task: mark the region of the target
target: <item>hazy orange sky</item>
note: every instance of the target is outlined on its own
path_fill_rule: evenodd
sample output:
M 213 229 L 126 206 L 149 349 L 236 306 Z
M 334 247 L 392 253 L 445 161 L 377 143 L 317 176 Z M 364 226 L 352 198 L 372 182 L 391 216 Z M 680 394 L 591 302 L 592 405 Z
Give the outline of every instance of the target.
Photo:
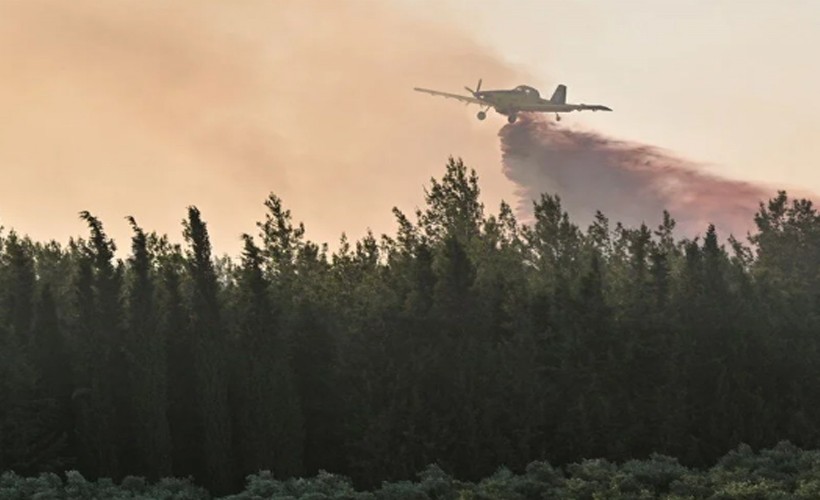
M 691 115 L 678 115 L 664 107 L 671 98 L 675 109 L 714 99 L 703 82 L 714 76 L 724 85 L 716 66 L 709 75 L 680 70 L 680 100 L 670 89 L 642 95 L 642 79 L 658 82 L 649 69 L 635 75 L 640 60 L 662 73 L 670 67 L 659 63 L 664 43 L 648 44 L 641 54 L 633 35 L 622 35 L 627 52 L 616 60 L 619 19 L 607 20 L 605 3 L 521 2 L 506 11 L 496 2 L 454 2 L 434 10 L 426 0 L 367 1 L 243 0 L 234 2 L 137 0 L 93 1 L 26 0 L 0 2 L 0 159 L 0 223 L 43 241 L 87 233 L 76 213 L 86 209 L 100 217 L 121 248 L 127 248 L 130 232 L 124 217 L 132 214 L 145 229 L 167 233 L 178 241 L 186 205 L 197 204 L 208 224 L 217 253 L 238 251 L 240 232 L 256 232 L 255 221 L 264 218 L 263 201 L 269 192 L 279 194 L 296 219 L 305 222 L 310 239 L 335 243 L 343 230 L 356 239 L 370 227 L 377 233 L 393 231 L 392 206 L 409 211 L 421 203 L 428 178 L 441 175 L 448 155 L 460 156 L 480 174 L 485 204 L 493 212 L 502 198 L 515 202 L 514 187 L 501 171 L 498 131 L 504 120 L 496 115 L 484 122 L 475 120 L 475 109 L 412 92 L 414 85 L 457 91 L 481 77 L 494 88 L 527 82 L 546 89 L 561 81 L 570 86 L 570 99 L 611 104 L 617 113 L 570 117 L 569 121 L 635 140 L 650 141 L 716 165 L 715 173 L 819 188 L 798 181 L 804 164 L 794 158 L 795 136 L 787 149 L 779 140 L 784 126 L 796 128 L 807 137 L 814 123 L 792 116 L 768 127 L 764 112 L 790 110 L 795 97 L 790 92 L 787 106 L 740 107 L 741 115 L 728 118 L 710 105 L 701 110 L 702 136 L 692 131 Z M 783 150 L 780 167 L 743 166 L 745 153 L 769 139 Z M 727 131 L 744 124 L 760 123 L 755 144 L 738 144 Z M 588 10 L 593 30 L 560 43 L 555 34 L 583 21 Z M 685 34 L 667 41 L 681 69 L 688 64 L 687 55 L 675 51 Z M 572 21 L 555 24 L 558 5 Z M 771 164 L 773 152 L 757 155 Z M 553 20 L 539 27 L 537 20 Z
M 486 199 L 493 207 L 512 190 L 500 172 L 497 127 L 479 125 L 474 118 L 448 106 L 434 107 L 411 88 L 431 75 L 442 85 L 461 85 L 464 75 L 491 74 L 500 84 L 511 84 L 522 78 L 490 51 L 442 23 L 421 22 L 379 2 L 283 1 L 200 2 L 147 0 L 70 2 L 36 0 L 0 3 L 0 111 L 5 118 L 0 126 L 0 163 L 4 177 L 0 189 L 0 218 L 3 224 L 42 240 L 86 233 L 76 213 L 86 209 L 98 216 L 124 249 L 130 232 L 124 217 L 132 214 L 144 228 L 179 236 L 186 205 L 195 204 L 203 211 L 218 253 L 238 250 L 240 232 L 256 232 L 255 222 L 264 218 L 263 202 L 270 191 L 280 195 L 297 220 L 305 221 L 309 238 L 335 243 L 343 231 L 358 239 L 369 227 L 378 233 L 393 230 L 392 206 L 410 210 L 421 202 L 428 178 L 440 175 L 449 154 L 459 155 L 481 172 Z

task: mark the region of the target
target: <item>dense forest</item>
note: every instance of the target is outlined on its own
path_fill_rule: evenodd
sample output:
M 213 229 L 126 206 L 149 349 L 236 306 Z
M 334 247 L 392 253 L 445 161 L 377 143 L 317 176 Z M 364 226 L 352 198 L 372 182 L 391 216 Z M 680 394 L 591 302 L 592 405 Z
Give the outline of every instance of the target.
M 191 206 L 182 224 L 184 246 L 140 227 L 134 218 L 130 251 L 122 260 L 99 219 L 83 211 L 90 234 L 64 244 L 35 242 L 13 231 L 3 231 L 0 252 L 0 468 L 22 476 L 76 470 L 86 478 L 141 476 L 151 479 L 188 476 L 217 495 L 241 490 L 245 476 L 266 469 L 279 479 L 328 472 L 347 476 L 362 489 L 411 478 L 431 464 L 462 481 L 478 481 L 503 466 L 522 474 L 534 460 L 561 465 L 598 457 L 619 462 L 665 454 L 688 466 L 709 466 L 744 442 L 757 450 L 787 440 L 801 447 L 820 447 L 820 217 L 809 200 L 790 200 L 784 192 L 760 204 L 753 233 L 738 240 L 704 226 L 702 238 L 678 238 L 672 216 L 658 213 L 657 226 L 624 227 L 598 213 L 589 228 L 575 226 L 557 196 L 545 194 L 533 204 L 533 222 L 521 225 L 505 203 L 494 216 L 484 212 L 476 173 L 451 158 L 441 179 L 432 179 L 425 193 L 425 205 L 411 217 L 395 209 L 397 233 L 350 242 L 344 236 L 335 251 L 311 242 L 276 195 L 268 197 L 258 235 L 245 235 L 241 259 L 213 256 L 204 215 Z

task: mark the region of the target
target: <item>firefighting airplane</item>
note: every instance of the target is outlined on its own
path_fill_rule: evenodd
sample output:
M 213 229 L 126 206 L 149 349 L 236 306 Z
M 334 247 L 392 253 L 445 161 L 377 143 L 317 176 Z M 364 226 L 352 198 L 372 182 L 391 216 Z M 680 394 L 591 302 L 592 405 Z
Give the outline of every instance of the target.
M 562 84 L 558 85 L 549 101 L 541 98 L 539 92 L 534 88 L 525 85 L 521 85 L 510 90 L 489 90 L 481 91 L 481 78 L 475 90 L 465 87 L 472 95 L 472 97 L 465 96 L 416 87 L 415 91 L 426 93 L 433 95 L 456 99 L 469 104 L 478 104 L 487 108 L 477 113 L 478 120 L 484 120 L 489 109 L 494 108 L 497 113 L 508 116 L 508 123 L 515 123 L 518 112 L 542 112 L 555 113 L 557 121 L 561 119 L 559 113 L 588 110 L 595 111 L 613 111 L 608 107 L 602 105 L 572 104 L 566 104 L 566 97 L 567 87 Z

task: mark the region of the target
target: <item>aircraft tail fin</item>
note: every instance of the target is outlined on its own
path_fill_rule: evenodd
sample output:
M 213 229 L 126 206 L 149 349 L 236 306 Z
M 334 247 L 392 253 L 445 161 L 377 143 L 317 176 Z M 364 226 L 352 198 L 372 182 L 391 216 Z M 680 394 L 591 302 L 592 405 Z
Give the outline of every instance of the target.
M 550 102 L 554 104 L 566 104 L 566 95 L 567 89 L 565 85 L 559 84 L 556 88 L 551 98 L 550 97 Z

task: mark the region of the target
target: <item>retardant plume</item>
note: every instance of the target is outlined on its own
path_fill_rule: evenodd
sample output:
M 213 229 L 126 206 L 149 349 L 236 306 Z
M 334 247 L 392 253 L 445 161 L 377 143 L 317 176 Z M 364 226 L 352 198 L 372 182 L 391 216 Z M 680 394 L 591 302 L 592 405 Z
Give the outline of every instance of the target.
M 532 200 L 540 199 L 541 193 L 559 194 L 564 207 L 576 223 L 587 224 L 593 219 L 595 210 L 601 210 L 613 223 L 621 222 L 628 226 L 635 226 L 644 222 L 653 229 L 660 222 L 663 210 L 667 209 L 676 220 L 680 234 L 692 237 L 704 233 L 711 222 L 725 238 L 731 233 L 741 240 L 754 225 L 753 216 L 759 205 L 776 194 L 776 189 L 756 184 L 722 178 L 706 173 L 695 163 L 679 158 L 652 146 L 615 140 L 594 132 L 571 130 L 541 116 L 523 115 L 516 123 L 504 126 L 500 131 L 504 173 L 516 183 L 521 201 L 520 212 L 531 213 Z
M 186 205 L 200 207 L 218 253 L 238 251 L 240 232 L 255 233 L 268 192 L 279 194 L 296 219 L 306 222 L 308 238 L 334 243 L 344 230 L 355 239 L 370 226 L 376 233 L 394 231 L 393 205 L 409 211 L 423 202 L 423 185 L 442 172 L 448 155 L 458 155 L 480 172 L 484 198 L 489 207 L 512 195 L 512 186 L 499 170 L 500 159 L 494 130 L 450 102 L 412 92 L 414 85 L 457 91 L 481 78 L 500 87 L 526 82 L 519 72 L 453 26 L 442 11 L 439 22 L 416 19 L 388 3 L 366 0 L 244 0 L 229 2 L 214 0 L 73 0 L 28 0 L 0 3 L 0 161 L 0 223 L 41 240 L 87 233 L 77 215 L 82 209 L 94 213 L 127 252 L 130 229 L 124 217 L 132 214 L 144 228 L 167 234 L 179 241 Z

